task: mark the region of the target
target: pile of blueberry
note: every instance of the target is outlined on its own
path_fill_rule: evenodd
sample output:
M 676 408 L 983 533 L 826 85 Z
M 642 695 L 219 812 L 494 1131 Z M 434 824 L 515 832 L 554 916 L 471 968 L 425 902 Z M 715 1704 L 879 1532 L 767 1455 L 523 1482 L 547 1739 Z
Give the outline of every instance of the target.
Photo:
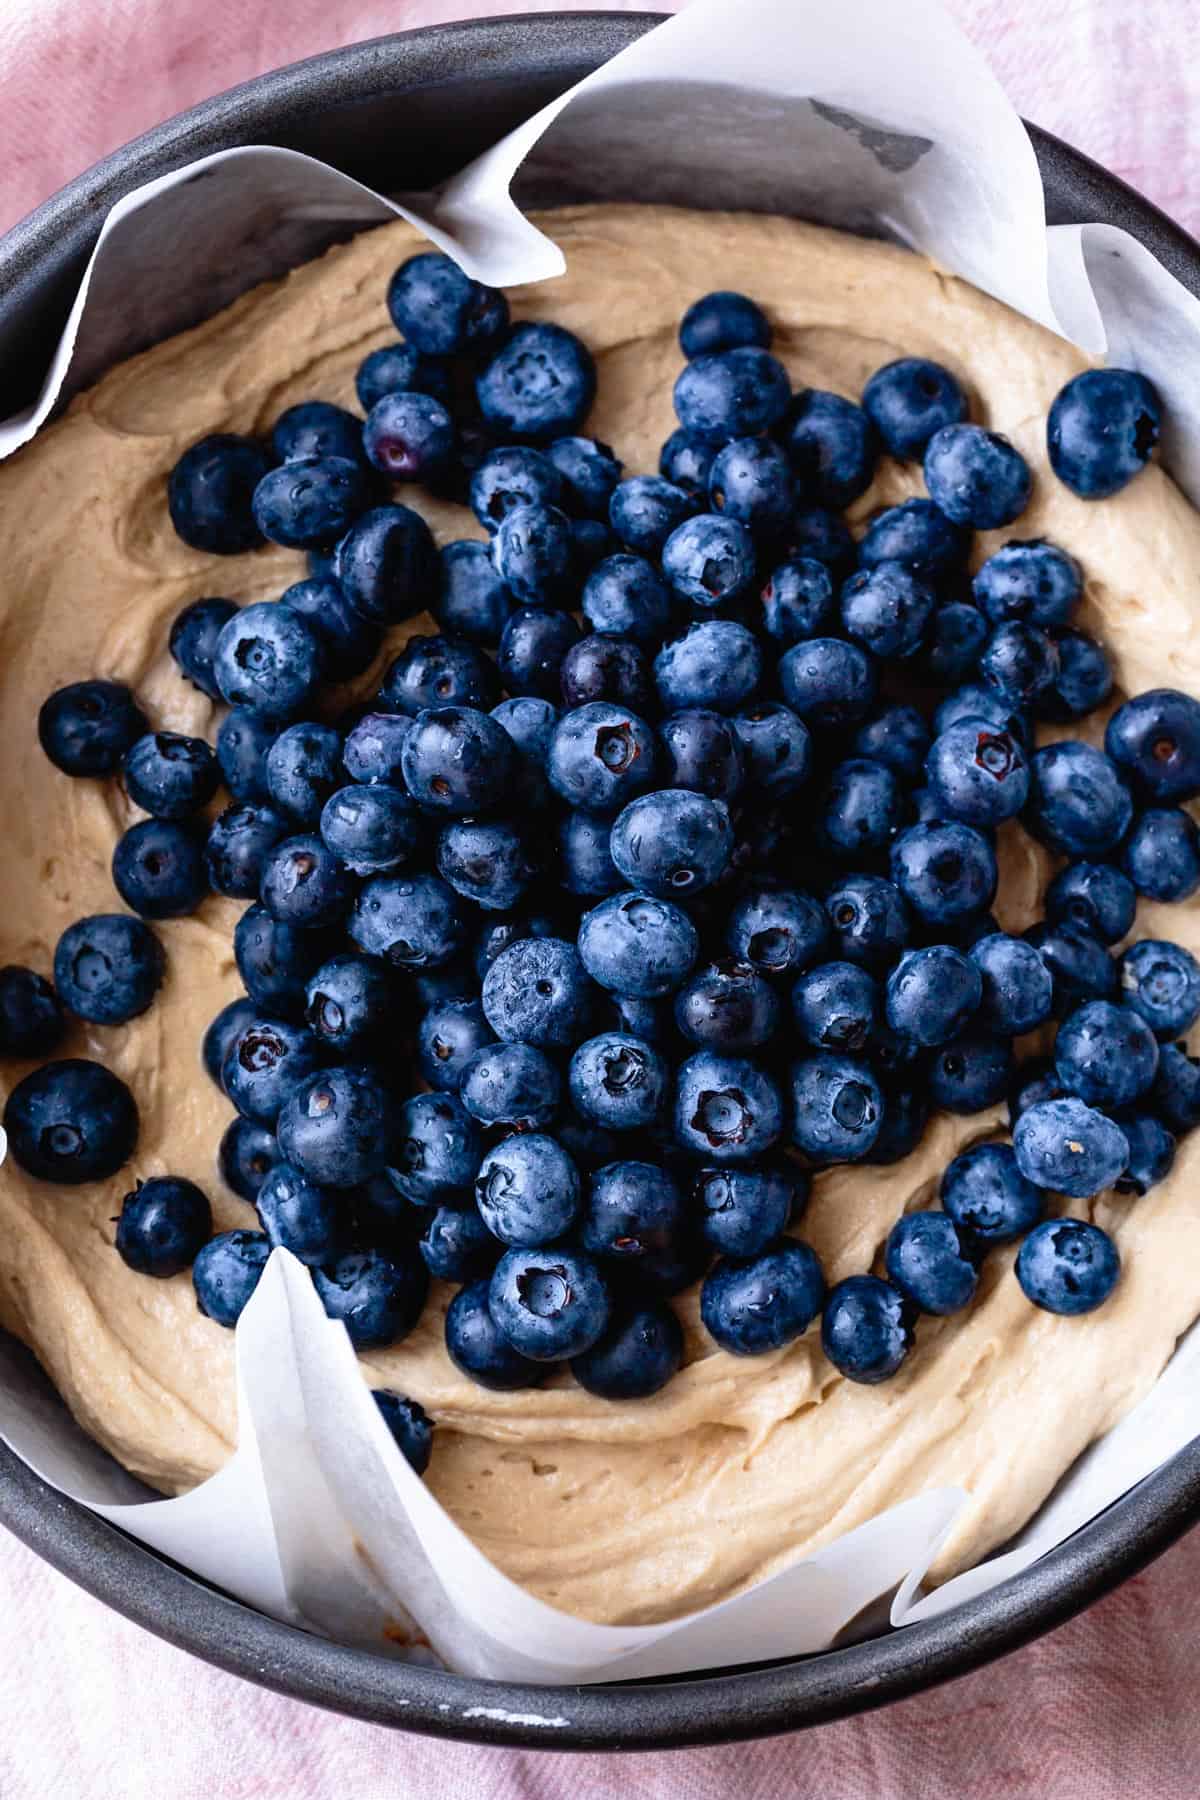
M 270 541 L 308 551 L 311 573 L 269 605 L 198 600 L 175 621 L 170 647 L 185 677 L 229 706 L 215 744 L 153 730 L 124 686 L 91 680 L 52 695 L 39 718 L 44 749 L 68 775 L 119 776 L 146 815 L 117 845 L 112 877 L 130 912 L 79 920 L 57 945 L 54 989 L 29 971 L 6 971 L 0 1001 L 9 1053 L 48 1055 L 68 1012 L 113 1026 L 151 1005 L 164 967 L 152 921 L 190 912 L 210 889 L 248 901 L 233 940 L 245 992 L 208 1029 L 203 1059 L 237 1111 L 218 1149 L 224 1182 L 257 1208 L 261 1230 L 212 1234 L 207 1198 L 185 1180 L 148 1180 L 126 1199 L 116 1243 L 131 1266 L 161 1277 L 191 1265 L 201 1309 L 232 1326 L 277 1243 L 310 1264 L 322 1302 L 362 1349 L 396 1342 L 421 1316 L 430 1276 L 459 1285 L 445 1321 L 450 1358 L 483 1386 L 518 1390 L 564 1362 L 590 1393 L 631 1400 L 664 1386 L 684 1349 L 670 1298 L 699 1280 L 702 1322 L 720 1347 L 745 1356 L 780 1348 L 821 1318 L 824 1353 L 850 1379 L 882 1381 L 902 1365 L 918 1316 L 968 1305 L 986 1249 L 1022 1238 L 1016 1278 L 1036 1306 L 1076 1314 L 1102 1303 L 1119 1275 L 1113 1241 L 1088 1221 L 1045 1216 L 1048 1195 L 1142 1194 L 1170 1169 L 1177 1134 L 1200 1122 L 1200 1066 L 1178 1041 L 1200 1014 L 1200 966 L 1178 945 L 1126 939 L 1139 895 L 1182 901 L 1200 886 L 1198 831 L 1180 803 L 1200 794 L 1200 703 L 1166 689 L 1131 699 L 1111 714 L 1102 751 L 1072 737 L 1035 749 L 1037 721 L 1068 727 L 1106 702 L 1113 684 L 1104 650 L 1073 623 L 1082 581 L 1074 559 L 1048 541 L 1013 539 L 969 574 L 973 530 L 1009 526 L 1029 501 L 1031 470 L 1010 442 L 968 421 L 968 395 L 945 367 L 905 358 L 877 371 L 860 401 L 790 386 L 761 309 L 741 295 L 709 294 L 683 317 L 677 417 L 657 474 L 628 477 L 608 446 L 578 434 L 596 389 L 589 350 L 556 324 L 509 324 L 506 299 L 429 253 L 398 269 L 387 302 L 404 340 L 371 353 L 357 374 L 365 421 L 319 400 L 291 408 L 263 443 L 213 436 L 187 450 L 169 477 L 170 516 L 188 544 L 222 555 Z M 1013 1141 L 976 1144 L 944 1171 L 940 1209 L 906 1214 L 888 1236 L 881 1266 L 827 1289 L 816 1254 L 796 1235 L 813 1171 L 840 1162 L 893 1163 L 917 1146 L 932 1108 L 970 1115 L 1009 1098 Z M 14 1156 L 33 1175 L 60 1183 L 111 1175 L 134 1151 L 137 1111 L 123 1083 L 93 1062 L 50 1062 L 17 1084 L 5 1114 Z M 1108 369 L 1073 379 L 1052 405 L 1047 436 L 1055 476 L 1087 499 L 1114 493 L 1144 468 L 1159 435 L 1159 402 L 1142 376 Z M 1037 924 L 1017 938 L 996 927 L 997 836 L 1019 822 L 1061 860 Z M 922 461 L 928 494 L 879 513 L 856 543 L 842 517 L 886 456 Z M 437 549 L 422 515 L 389 494 L 392 479 L 467 501 L 488 536 Z M 372 666 L 387 630 L 429 608 L 442 631 L 406 642 L 368 705 L 339 716 L 333 688 Z M 1013 1042 L 1059 1020 L 1052 1056 L 1016 1064 Z M 429 1449 L 419 1410 L 392 1396 L 408 1433 Z M 222 783 L 233 801 L 210 822 L 206 811 Z

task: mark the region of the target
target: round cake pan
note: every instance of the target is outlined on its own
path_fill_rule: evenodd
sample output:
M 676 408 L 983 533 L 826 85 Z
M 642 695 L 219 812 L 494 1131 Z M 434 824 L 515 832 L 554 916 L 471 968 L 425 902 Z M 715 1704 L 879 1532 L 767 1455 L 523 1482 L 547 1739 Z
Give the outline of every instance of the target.
M 55 1567 L 116 1610 L 177 1646 L 266 1687 L 364 1720 L 466 1740 L 557 1749 L 623 1750 L 699 1744 L 780 1733 L 876 1707 L 972 1670 L 1062 1623 L 1150 1561 L 1200 1518 L 1199 1440 L 1034 1567 L 939 1619 L 817 1656 L 623 1686 L 547 1687 L 473 1680 L 339 1646 L 264 1617 L 203 1584 L 51 1489 L 0 1445 L 0 1520 Z M 198 156 L 243 144 L 276 143 L 325 159 L 382 191 L 416 190 L 457 169 L 504 132 L 660 21 L 652 14 L 570 13 L 460 23 L 366 42 L 271 73 L 189 111 L 118 151 L 67 187 L 0 239 L 0 418 L 28 402 L 46 365 L 106 210 L 127 191 Z M 1033 129 L 1052 222 L 1099 220 L 1123 226 L 1150 248 L 1193 292 L 1200 293 L 1200 246 L 1121 182 L 1061 142 Z

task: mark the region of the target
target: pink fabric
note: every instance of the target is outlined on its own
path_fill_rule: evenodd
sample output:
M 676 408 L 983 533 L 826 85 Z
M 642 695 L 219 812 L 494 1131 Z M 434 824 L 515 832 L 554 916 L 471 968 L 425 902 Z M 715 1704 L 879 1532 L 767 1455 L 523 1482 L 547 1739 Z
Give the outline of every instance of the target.
M 1200 1536 L 1194 1536 L 1089 1613 L 999 1665 L 875 1715 L 769 1743 L 625 1760 L 476 1750 L 383 1731 L 317 1712 L 207 1669 L 101 1608 L 10 1538 L 0 1536 L 0 1795 L 14 1800 L 71 1792 L 86 1800 L 134 1800 L 167 1792 L 177 1800 L 309 1800 L 352 1793 L 368 1800 L 623 1794 L 627 1800 L 715 1800 L 728 1794 L 830 1796 L 837 1800 L 986 1800 L 997 1794 L 1091 1800 L 1194 1800 L 1200 1737 L 1193 1664 L 1200 1635 Z M 458 17 L 472 0 L 294 0 L 250 6 L 243 0 L 10 0 L 0 7 L 0 137 L 5 175 L 0 221 L 3 228 L 100 155 L 169 114 L 264 69 L 354 38 Z M 1195 230 L 1200 228 L 1200 147 L 1186 120 L 1200 96 L 1191 7 L 1167 0 L 950 0 L 1025 114 L 1089 152 Z M 546 0 L 524 0 L 527 10 L 553 10 Z

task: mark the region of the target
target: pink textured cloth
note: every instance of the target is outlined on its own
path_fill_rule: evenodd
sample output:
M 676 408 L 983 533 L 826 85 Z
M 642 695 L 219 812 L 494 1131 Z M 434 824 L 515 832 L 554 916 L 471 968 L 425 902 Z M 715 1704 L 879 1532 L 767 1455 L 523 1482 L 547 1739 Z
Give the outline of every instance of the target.
M 384 1731 L 314 1711 L 203 1667 L 104 1610 L 3 1533 L 0 1537 L 0 1796 L 28 1800 L 71 1791 L 83 1800 L 135 1800 L 167 1792 L 176 1800 L 315 1800 L 352 1793 L 372 1800 L 438 1800 L 622 1794 L 626 1800 L 717 1800 L 725 1795 L 831 1797 L 836 1800 L 986 1800 L 1000 1794 L 1082 1800 L 1194 1800 L 1200 1740 L 1193 1661 L 1200 1636 L 1200 1534 L 1088 1613 L 1005 1662 L 884 1712 L 769 1743 L 622 1760 L 479 1750 Z M 1 229 L 103 153 L 179 109 L 269 67 L 357 38 L 461 16 L 473 0 L 299 0 L 251 7 L 242 0 L 8 0 L 0 9 L 0 135 L 5 173 Z M 950 0 L 1023 112 L 1115 170 L 1194 230 L 1200 227 L 1200 148 L 1186 121 L 1200 95 L 1191 6 L 1177 0 Z M 527 10 L 554 10 L 542 0 L 525 0 Z

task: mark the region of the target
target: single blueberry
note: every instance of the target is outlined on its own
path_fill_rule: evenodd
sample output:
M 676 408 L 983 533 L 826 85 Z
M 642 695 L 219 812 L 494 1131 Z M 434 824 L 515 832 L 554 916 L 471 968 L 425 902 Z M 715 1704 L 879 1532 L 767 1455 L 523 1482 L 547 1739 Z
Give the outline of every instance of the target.
M 888 1279 L 918 1310 L 935 1315 L 948 1315 L 970 1304 L 979 1279 L 968 1240 L 944 1211 L 918 1211 L 905 1214 L 891 1229 L 885 1246 L 884 1261 Z
M 491 811 L 509 797 L 516 756 L 511 738 L 495 720 L 476 708 L 451 705 L 422 711 L 413 723 L 401 751 L 401 768 L 405 786 L 417 804 L 428 811 L 454 817 L 473 816 Z
M 234 800 L 253 804 L 270 802 L 266 763 L 270 748 L 283 729 L 282 723 L 251 707 L 237 705 L 228 712 L 218 731 L 216 753 L 224 782 Z
M 323 671 L 323 654 L 317 636 L 302 616 L 281 602 L 263 602 L 246 605 L 221 629 L 214 658 L 214 673 L 224 698 L 232 705 L 245 705 L 279 720 L 301 711 L 314 696 Z
M 248 996 L 243 995 L 225 1005 L 209 1024 L 202 1039 L 202 1059 L 207 1073 L 215 1085 L 223 1092 L 223 1067 L 227 1054 L 243 1030 L 260 1016 L 260 1010 Z
M 833 582 L 826 564 L 812 556 L 793 556 L 775 567 L 761 591 L 763 627 L 775 642 L 784 648 L 825 634 L 833 623 L 836 609 Z
M 633 641 L 613 636 L 592 633 L 571 646 L 563 659 L 560 674 L 563 703 L 567 709 L 603 702 L 631 708 L 645 716 L 656 708 L 656 696 L 648 659 L 644 651 Z
M 116 773 L 126 752 L 148 730 L 147 722 L 130 689 L 119 682 L 83 681 L 56 690 L 40 707 L 37 726 L 40 746 L 56 768 L 71 776 L 102 776 Z
M 560 1072 L 544 1051 L 523 1042 L 486 1043 L 472 1054 L 463 1068 L 458 1092 L 464 1109 L 486 1127 L 502 1126 L 512 1130 L 540 1130 L 550 1125 L 560 1108 L 562 1084 Z
M 120 1025 L 148 1010 L 164 978 L 167 963 L 160 940 L 141 919 L 118 913 L 87 916 L 66 928 L 58 940 L 54 955 L 54 983 L 60 1000 L 68 1010 L 91 1024 Z
M 306 1003 L 306 985 L 331 952 L 328 935 L 274 919 L 262 905 L 252 905 L 241 915 L 234 932 L 234 955 L 244 987 L 265 1015 L 297 1021 L 303 1019 Z
M 898 561 L 927 580 L 936 581 L 958 569 L 964 561 L 969 543 L 969 533 L 954 523 L 931 499 L 913 498 L 885 510 L 874 517 L 857 547 L 860 567 L 870 567 L 884 561 Z
M 661 704 L 667 713 L 687 708 L 705 708 L 722 713 L 734 712 L 753 696 L 763 675 L 762 650 L 750 629 L 733 620 L 705 620 L 690 627 L 684 635 L 666 644 L 655 659 L 654 672 Z
M 890 966 L 908 943 L 911 935 L 911 922 L 907 904 L 895 884 L 879 876 L 852 873 L 839 879 L 826 895 L 824 906 L 833 935 L 833 947 L 840 959 L 858 964 L 867 969 L 882 969 Z
M 318 1184 L 336 1187 L 351 1187 L 380 1172 L 390 1161 L 396 1126 L 393 1102 L 377 1077 L 366 1067 L 347 1066 L 318 1071 L 291 1092 L 280 1111 L 276 1133 L 282 1155 Z
M 339 787 L 327 800 L 320 813 L 320 835 L 326 846 L 353 873 L 364 876 L 387 872 L 411 861 L 424 836 L 420 819 L 407 795 L 388 785 Z
M 66 1030 L 62 1007 L 51 983 L 35 971 L 20 965 L 9 964 L 0 968 L 0 1056 L 18 1059 L 46 1056 L 56 1048 Z
M 118 893 L 124 902 L 143 918 L 154 920 L 185 916 L 195 911 L 208 890 L 203 838 L 190 822 L 174 822 L 151 818 L 134 825 L 119 839 L 112 859 L 112 877 Z
M 935 1108 L 958 1115 L 968 1115 L 998 1104 L 1005 1096 L 1012 1076 L 1013 1056 L 1010 1041 L 979 1030 L 968 1030 L 936 1049 L 929 1061 L 927 1075 L 929 1099 Z
M 361 1052 L 372 1043 L 381 1041 L 394 1023 L 395 990 L 386 969 L 374 958 L 342 953 L 322 963 L 306 982 L 304 1017 L 315 1041 L 327 1051 L 341 1056 L 351 1051 Z
M 509 316 L 507 300 L 502 292 L 470 278 L 449 256 L 429 250 L 407 258 L 393 273 L 387 289 L 387 309 L 401 337 L 424 356 L 447 357 L 462 352 L 475 352 L 490 346 L 506 329 Z
M 273 1165 L 258 1191 L 255 1202 L 260 1224 L 270 1246 L 284 1248 L 311 1268 L 334 1262 L 344 1250 L 347 1227 L 344 1195 L 314 1183 L 285 1161 Z
M 1190 815 L 1180 808 L 1162 807 L 1148 810 L 1135 819 L 1121 853 L 1121 866 L 1139 894 L 1160 902 L 1178 902 L 1189 898 L 1200 886 L 1200 835 Z
M 199 1312 L 222 1326 L 233 1329 L 255 1290 L 272 1249 L 264 1233 L 241 1230 L 219 1233 L 200 1249 L 193 1264 L 193 1283 Z
M 965 602 L 950 601 L 936 607 L 930 619 L 924 644 L 913 665 L 935 686 L 952 687 L 965 681 L 976 672 L 980 655 L 991 633 L 988 622 L 977 608 Z
M 743 1057 L 702 1049 L 683 1061 L 677 1069 L 674 1120 L 675 1138 L 685 1151 L 721 1165 L 755 1162 L 774 1146 L 784 1130 L 784 1103 L 778 1084 L 765 1069 Z
M 520 608 L 511 615 L 502 632 L 497 658 L 498 669 L 504 686 L 512 696 L 535 696 L 557 702 L 561 691 L 561 667 L 567 653 L 580 638 L 579 627 L 569 613 L 541 608 Z
M 329 545 L 341 537 L 370 503 L 373 481 L 360 460 L 334 456 L 309 456 L 300 460 L 284 462 L 267 472 L 255 487 L 252 504 L 255 521 L 262 536 L 285 547 L 298 548 Z
M 951 1160 L 941 1180 L 940 1195 L 943 1210 L 960 1230 L 982 1246 L 1004 1244 L 1024 1235 L 1045 1213 L 1045 1193 L 1021 1173 L 1011 1144 L 983 1143 L 972 1146 Z
M 275 738 L 267 753 L 265 767 L 267 790 L 272 803 L 295 820 L 315 828 L 325 802 L 344 783 L 342 734 L 330 725 L 309 721 L 289 726 Z
M 877 685 L 877 668 L 870 654 L 859 645 L 828 637 L 801 642 L 788 649 L 779 660 L 778 675 L 782 695 L 791 708 L 813 728 L 836 727 L 856 723 L 866 716 L 874 702 Z
M 409 733 L 411 721 L 407 716 L 378 712 L 369 712 L 355 722 L 346 735 L 343 751 L 343 764 L 352 781 L 365 785 L 391 785 L 402 788 L 404 784 L 401 766 L 401 754 Z
M 541 1363 L 581 1355 L 601 1338 L 609 1325 L 610 1301 L 605 1281 L 594 1261 L 588 1256 L 564 1249 L 511 1249 L 503 1256 L 490 1281 L 488 1307 L 500 1332 L 520 1355 Z
M 578 946 L 580 959 L 589 976 L 602 987 L 622 994 L 651 999 L 675 992 L 698 958 L 699 940 L 695 925 L 682 909 L 668 901 L 637 891 L 616 893 L 585 914 L 579 927 Z
M 333 572 L 351 606 L 363 619 L 381 626 L 397 624 L 428 608 L 438 590 L 439 565 L 434 541 L 425 520 L 413 510 L 398 503 L 371 508 L 359 517 L 337 544 Z
M 998 876 L 995 853 L 987 837 L 972 827 L 956 822 L 912 825 L 895 839 L 891 851 L 891 875 L 909 905 L 928 925 L 941 927 L 958 923 L 989 908 L 997 890 Z
M 364 411 L 369 411 L 384 394 L 403 390 L 430 393 L 445 403 L 450 394 L 450 367 L 438 357 L 426 356 L 409 343 L 389 343 L 369 352 L 358 367 L 355 379 L 356 394 Z
M 889 1282 L 871 1275 L 852 1276 L 837 1284 L 827 1295 L 822 1320 L 821 1341 L 824 1354 L 843 1377 L 861 1384 L 879 1384 L 897 1374 L 914 1341 L 915 1307 Z
M 800 1038 L 815 1049 L 849 1051 L 861 1050 L 871 1037 L 878 1016 L 880 997 L 877 983 L 867 970 L 854 963 L 835 961 L 818 964 L 802 973 L 793 987 L 791 998 L 793 1016 Z
M 965 717 L 946 729 L 934 741 L 926 762 L 926 779 L 944 820 L 957 820 L 974 827 L 990 827 L 1019 814 L 1027 799 L 1030 785 L 1029 765 L 1022 745 L 1009 731 L 998 731 L 984 719 Z
M 679 1031 L 691 1044 L 734 1055 L 769 1043 L 777 1026 L 781 1004 L 765 976 L 748 963 L 728 959 L 709 964 L 692 975 L 675 997 L 675 1018 Z
M 1062 671 L 1058 646 L 1044 631 L 1021 620 L 1008 620 L 995 628 L 979 659 L 978 670 L 982 681 L 997 693 L 1003 703 L 1017 711 L 1030 708 L 1050 694 Z
M 232 434 L 218 433 L 207 436 L 187 448 L 172 468 L 168 482 L 168 509 L 176 534 L 191 547 L 210 554 L 236 554 L 255 548 L 262 540 L 251 506 L 255 489 L 270 467 L 267 456 L 257 441 Z
M 889 453 L 900 460 L 921 458 L 932 436 L 943 427 L 965 421 L 968 411 L 967 396 L 960 382 L 946 366 L 925 358 L 907 357 L 885 364 L 870 377 L 863 390 L 862 407 Z
M 710 466 L 707 495 L 714 512 L 760 536 L 777 536 L 788 525 L 794 505 L 796 478 L 786 452 L 767 436 L 733 440 L 718 451 Z
M 920 712 L 914 707 L 902 704 L 890 704 L 882 708 L 860 726 L 854 736 L 853 747 L 856 754 L 887 766 L 899 777 L 913 782 L 920 778 L 931 743 L 929 728 Z
M 971 958 L 950 945 L 937 944 L 905 953 L 887 979 L 885 1008 L 887 1021 L 892 1029 L 930 1048 L 946 1044 L 959 1033 L 979 1007 L 984 989 L 981 971 Z
M 195 1183 L 180 1177 L 160 1176 L 136 1182 L 134 1189 L 125 1195 L 115 1234 L 115 1245 L 125 1264 L 138 1273 L 162 1279 L 178 1274 L 191 1265 L 212 1233 L 211 1209 L 206 1195 Z
M 1056 722 L 1068 723 L 1084 717 L 1104 703 L 1111 694 L 1114 677 L 1107 655 L 1102 646 L 1084 632 L 1069 630 L 1057 634 L 1058 669 L 1050 686 L 1041 693 L 1036 703 L 1037 716 Z
M 693 1206 L 699 1215 L 701 1232 L 706 1244 L 717 1253 L 734 1257 L 752 1257 L 767 1249 L 802 1212 L 810 1192 L 808 1176 L 791 1162 L 786 1160 L 758 1168 L 703 1168 L 696 1177 L 692 1192 Z
M 782 422 L 792 397 L 785 367 L 765 349 L 755 346 L 743 346 L 720 352 L 700 354 L 689 362 L 676 380 L 673 393 L 674 407 L 681 426 L 692 438 L 717 447 L 732 440 L 755 436 Z
M 571 1359 L 571 1371 L 582 1389 L 601 1398 L 626 1402 L 646 1398 L 662 1389 L 677 1372 L 683 1361 L 683 1332 L 678 1320 L 665 1301 L 644 1300 L 616 1316 L 602 1337 L 592 1347 Z
M 817 1256 L 807 1244 L 786 1238 L 748 1259 L 721 1258 L 702 1284 L 700 1306 L 702 1323 L 720 1348 L 735 1355 L 758 1355 L 782 1348 L 803 1334 L 819 1313 L 825 1297 L 825 1281 Z
M 1142 1098 L 1153 1084 L 1160 1055 L 1152 1028 L 1135 1008 L 1098 1000 L 1087 1002 L 1069 1014 L 1060 1026 L 1055 1043 L 1055 1068 L 1064 1087 L 1092 1106 L 1117 1110 Z
M 1148 800 L 1160 802 L 1184 801 L 1200 795 L 1200 701 L 1175 689 L 1156 689 L 1127 700 L 1110 718 L 1105 733 L 1105 750 L 1114 763 Z
M 979 970 L 982 980 L 982 997 L 979 1009 L 979 1022 L 990 1031 L 1005 1037 L 1019 1036 L 1046 1022 L 1051 1015 L 1053 1000 L 1053 977 L 1034 945 L 1002 933 L 989 933 L 970 947 L 969 956 Z
M 1007 438 L 976 425 L 959 423 L 941 427 L 927 443 L 923 464 L 926 483 L 931 499 L 955 525 L 983 530 L 993 529 L 1010 523 L 1026 509 L 1032 488 L 1032 476 L 1026 460 Z
M 972 589 L 976 604 L 994 625 L 1017 619 L 1045 630 L 1060 630 L 1069 625 L 1082 595 L 1082 576 L 1078 563 L 1066 551 L 1043 539 L 1010 541 L 985 560 L 973 578 Z
M 440 548 L 440 586 L 433 604 L 433 612 L 444 634 L 493 648 L 498 645 L 503 629 L 514 608 L 514 599 L 496 571 L 488 546 L 476 540 L 455 540 Z
M 1047 446 L 1051 465 L 1058 478 L 1083 500 L 1105 499 L 1127 485 L 1147 465 L 1158 444 L 1162 420 L 1161 402 L 1155 388 L 1146 377 L 1126 368 L 1089 369 L 1066 383 L 1052 402 L 1047 419 Z
M 483 979 L 482 1005 L 489 1024 L 502 1041 L 520 1041 L 547 1048 L 568 1048 L 579 1040 L 587 1023 L 592 1003 L 592 989 L 576 946 L 560 939 L 530 937 L 513 943 L 498 956 Z
M 744 346 L 770 347 L 771 328 L 765 313 L 751 298 L 731 290 L 716 290 L 692 302 L 681 318 L 678 333 L 680 348 L 688 359 Z
M 880 1131 L 885 1108 L 884 1097 L 873 1071 L 864 1061 L 823 1050 L 794 1064 L 790 1072 L 791 1114 L 791 1141 L 816 1163 L 861 1159 L 869 1154 Z
M 1032 1104 L 1020 1115 L 1013 1129 L 1013 1143 L 1019 1170 L 1030 1182 L 1075 1198 L 1088 1198 L 1113 1185 L 1128 1164 L 1128 1143 L 1118 1125 L 1074 1096 Z
M 237 1115 L 222 1135 L 218 1150 L 218 1169 L 225 1184 L 237 1197 L 252 1203 L 271 1169 L 280 1159 L 281 1154 L 274 1134 L 266 1127 Z
M 1126 875 L 1110 864 L 1082 861 L 1067 865 L 1049 884 L 1044 899 L 1045 916 L 1051 924 L 1066 924 L 1090 933 L 1104 944 L 1111 945 L 1126 936 L 1133 924 L 1136 906 L 1136 891 Z
M 176 616 L 171 627 L 168 644 L 169 652 L 185 678 L 211 699 L 217 700 L 221 695 L 212 669 L 216 643 L 221 630 L 237 610 L 235 602 L 223 597 L 205 597 L 197 600 L 184 607 Z
M 12 1088 L 4 1108 L 3 1124 L 14 1160 L 32 1178 L 61 1185 L 74 1185 L 106 1179 L 116 1173 L 133 1153 L 139 1129 L 138 1108 L 126 1084 L 106 1068 L 90 1060 L 70 1059 L 45 1063 L 28 1074 Z
M 713 446 L 704 444 L 692 438 L 681 427 L 677 427 L 664 442 L 661 448 L 659 463 L 659 474 L 670 483 L 699 500 L 707 493 L 709 474 L 715 452 Z
M 534 1386 L 544 1373 L 543 1365 L 524 1357 L 510 1344 L 493 1319 L 488 1303 L 490 1278 L 463 1287 L 452 1300 L 446 1314 L 445 1335 L 448 1356 L 455 1366 L 480 1386 L 496 1391 L 513 1391 Z
M 273 918 L 281 923 L 311 929 L 335 925 L 347 911 L 355 894 L 355 879 L 321 837 L 310 833 L 288 837 L 272 849 L 264 861 L 260 885 L 260 901 Z
M 484 1155 L 474 1181 L 475 1202 L 487 1228 L 505 1244 L 532 1248 L 547 1245 L 569 1233 L 581 1205 L 581 1185 L 578 1170 L 568 1153 L 550 1135 L 521 1133 L 502 1140 Z
M 796 476 L 798 488 L 810 500 L 833 509 L 843 509 L 865 492 L 872 480 L 880 447 L 870 417 L 862 408 L 838 394 L 815 389 L 804 389 L 793 400 L 780 433 Z
M 817 960 L 826 949 L 831 931 L 821 904 L 805 892 L 767 885 L 748 889 L 734 905 L 727 918 L 725 942 L 736 959 L 746 961 L 769 977 L 791 978 Z
M 1176 1141 L 1174 1134 L 1156 1118 L 1147 1112 L 1122 1117 L 1121 1127 L 1129 1146 L 1129 1159 L 1125 1170 L 1114 1184 L 1116 1192 L 1142 1196 L 1170 1174 L 1175 1159 Z
M 431 1454 L 434 1428 L 427 1414 L 418 1402 L 388 1390 L 374 1389 L 372 1396 L 388 1430 L 405 1460 L 418 1476 L 423 1475 L 428 1466 Z
M 255 1019 L 240 1031 L 226 1054 L 221 1076 L 221 1086 L 242 1116 L 273 1129 L 283 1103 L 297 1085 L 315 1072 L 322 1060 L 322 1045 L 306 1028 L 280 1020 Z
M 457 1284 L 473 1281 L 491 1273 L 502 1252 L 500 1242 L 489 1229 L 474 1204 L 462 1204 L 463 1196 L 456 1194 L 452 1199 L 436 1206 L 426 1220 L 418 1245 L 420 1255 L 430 1275 L 439 1280 Z
M 424 1265 L 416 1256 L 393 1257 L 375 1249 L 345 1254 L 328 1268 L 314 1270 L 314 1284 L 328 1317 L 342 1321 L 355 1351 L 384 1348 L 407 1336 L 421 1315 L 428 1289 L 428 1276 Z
M 1035 1227 L 1022 1245 L 1016 1261 L 1016 1273 L 1023 1292 L 1033 1304 L 1049 1312 L 1075 1316 L 1093 1311 L 1109 1297 L 1120 1275 L 1120 1258 L 1116 1245 L 1108 1234 L 1089 1222 L 1069 1218 L 1047 1220 Z
M 362 422 L 356 415 L 341 407 L 321 400 L 310 400 L 290 406 L 277 419 L 272 431 L 272 445 L 278 460 L 285 462 L 311 458 L 338 457 L 354 461 L 362 458 Z
M 468 938 L 468 924 L 458 897 L 447 883 L 432 874 L 374 876 L 365 882 L 355 902 L 346 929 L 353 943 L 367 955 L 379 957 L 395 966 L 416 969 L 437 969 L 448 965 L 464 948 Z
M 596 392 L 596 365 L 590 352 L 575 334 L 551 322 L 524 322 L 515 325 L 492 360 L 483 368 L 476 381 L 476 395 L 483 418 L 494 430 L 537 442 L 545 442 L 576 431 L 591 408 Z
M 413 390 L 386 393 L 371 407 L 361 432 L 361 447 L 371 465 L 391 480 L 433 483 L 444 473 L 455 449 L 455 428 L 450 414 L 440 398 Z
M 1118 961 L 1119 979 L 1124 1001 L 1142 1017 L 1160 1039 L 1177 1037 L 1189 1031 L 1200 1015 L 1200 965 L 1192 954 L 1180 945 L 1146 938 L 1127 949 Z

